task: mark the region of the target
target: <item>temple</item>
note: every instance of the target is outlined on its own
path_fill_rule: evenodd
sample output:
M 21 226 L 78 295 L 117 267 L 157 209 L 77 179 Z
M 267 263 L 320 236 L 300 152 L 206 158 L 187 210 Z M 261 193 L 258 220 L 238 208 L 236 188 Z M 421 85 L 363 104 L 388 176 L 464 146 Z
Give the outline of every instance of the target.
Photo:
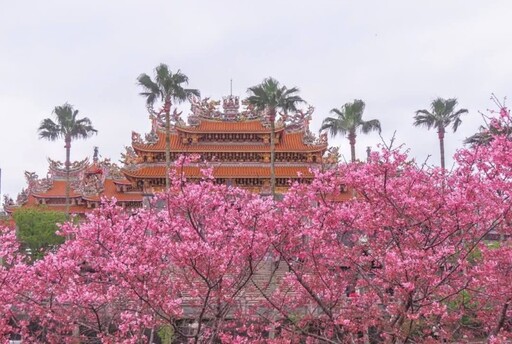
M 230 96 L 223 99 L 222 103 L 207 99 L 201 100 L 193 96 L 190 99 L 192 112 L 188 117 L 187 123 L 181 119 L 181 114 L 175 110 L 172 116 L 171 145 L 171 160 L 175 161 L 182 154 L 199 154 L 199 163 L 182 166 L 187 179 L 201 179 L 200 171 L 206 161 L 212 168 L 216 182 L 239 187 L 255 192 L 265 194 L 270 193 L 270 124 L 265 116 L 245 104 L 241 104 L 238 97 Z M 292 115 L 281 114 L 281 118 L 276 124 L 275 168 L 277 193 L 284 193 L 292 181 L 308 181 L 313 178 L 309 168 L 319 168 L 322 162 L 322 158 L 327 148 L 327 141 L 325 136 L 317 140 L 309 130 L 309 122 L 314 108 L 310 107 L 307 111 L 300 110 Z M 132 147 L 127 147 L 124 155 L 125 165 L 123 172 L 132 185 L 147 195 L 161 190 L 165 185 L 165 130 L 162 116 L 152 115 L 152 130 L 143 140 L 140 134 L 132 132 Z
M 115 197 L 119 205 L 125 208 L 138 208 L 142 206 L 142 194 L 132 189 L 131 184 L 123 175 L 120 168 L 109 159 L 99 160 L 97 147 L 91 164 L 88 158 L 72 163 L 69 173 L 70 191 L 70 213 L 82 215 L 99 206 L 102 197 L 110 198 Z M 46 178 L 39 178 L 35 172 L 24 172 L 28 186 L 20 193 L 15 201 L 7 196 L 4 196 L 4 208 L 7 213 L 11 213 L 19 207 L 24 206 L 43 206 L 48 209 L 60 211 L 66 211 L 66 186 L 67 182 L 66 171 L 63 163 L 49 159 L 49 169 Z
M 270 123 L 266 116 L 235 96 L 224 97 L 222 102 L 191 96 L 189 100 L 191 104 L 191 112 L 185 122 L 176 108 L 171 115 L 172 123 L 170 136 L 172 169 L 178 168 L 189 181 L 202 179 L 201 169 L 207 166 L 213 168 L 213 174 L 217 183 L 240 187 L 256 193 L 270 194 Z M 97 150 L 91 164 L 88 159 L 73 164 L 70 174 L 72 213 L 84 213 L 98 206 L 102 196 L 115 197 L 120 205 L 127 208 L 142 207 L 145 199 L 165 188 L 165 128 L 163 114 L 152 113 L 151 118 L 151 131 L 143 137 L 139 133 L 133 132 L 131 146 L 125 147 L 126 152 L 121 154 L 124 166 L 120 168 L 108 160 L 98 161 Z M 337 163 L 337 149 L 328 149 L 326 134 L 317 139 L 308 128 L 314 108 L 310 107 L 293 113 L 281 113 L 275 126 L 275 158 L 276 194 L 284 194 L 293 181 L 308 183 L 314 178 L 311 169 L 320 168 L 324 165 Z M 47 178 L 40 179 L 33 173 L 26 172 L 28 188 L 19 195 L 16 203 L 6 198 L 5 207 L 8 212 L 22 205 L 43 205 L 60 210 L 65 209 L 65 171 L 62 163 L 51 161 Z M 196 161 L 182 166 L 175 166 L 179 156 L 195 154 L 200 158 Z

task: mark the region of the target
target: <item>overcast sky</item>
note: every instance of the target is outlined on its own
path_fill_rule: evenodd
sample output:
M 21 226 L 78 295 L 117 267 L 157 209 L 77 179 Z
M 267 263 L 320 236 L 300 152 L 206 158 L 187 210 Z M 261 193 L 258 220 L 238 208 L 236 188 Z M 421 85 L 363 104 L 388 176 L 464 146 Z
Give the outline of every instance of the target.
M 362 99 L 367 103 L 364 118 L 381 120 L 384 138 L 389 139 L 396 130 L 396 141 L 405 145 L 419 162 L 430 156 L 430 164 L 440 164 L 436 132 L 412 126 L 414 110 L 426 108 L 435 97 L 457 97 L 460 107 L 470 110 L 456 134 L 449 133 L 446 138 L 446 152 L 449 157 L 461 146 L 464 138 L 474 133 L 482 121 L 479 111 L 495 107 L 489 99 L 493 91 L 500 99 L 510 95 L 512 76 L 512 1 L 435 0 L 339 1 L 272 0 L 162 1 L 100 0 L 78 1 L 18 1 L 0 0 L 0 167 L 2 171 L 2 194 L 16 195 L 26 185 L 23 172 L 27 169 L 45 177 L 47 170 L 47 157 L 58 160 L 65 159 L 64 142 L 38 141 L 37 130 L 42 118 L 51 117 L 54 106 L 69 102 L 91 119 L 99 133 L 90 140 L 72 142 L 72 160 L 92 155 L 94 146 L 99 146 L 100 155 L 118 160 L 126 145 L 131 144 L 131 130 L 146 133 L 151 127 L 135 78 L 142 72 L 150 74 L 159 63 L 167 63 L 172 70 L 181 69 L 189 78 L 189 86 L 200 90 L 204 97 L 218 98 L 229 94 L 231 78 L 234 94 L 244 97 L 248 89 L 270 75 L 289 87 L 298 86 L 303 98 L 315 107 L 311 129 L 316 132 L 331 109 L 354 99 Z M 363 159 L 366 146 L 375 147 L 381 141 L 376 133 L 357 137 L 357 156 Z M 331 145 L 339 145 L 345 158 L 349 159 L 350 151 L 346 137 L 337 137 L 329 141 Z

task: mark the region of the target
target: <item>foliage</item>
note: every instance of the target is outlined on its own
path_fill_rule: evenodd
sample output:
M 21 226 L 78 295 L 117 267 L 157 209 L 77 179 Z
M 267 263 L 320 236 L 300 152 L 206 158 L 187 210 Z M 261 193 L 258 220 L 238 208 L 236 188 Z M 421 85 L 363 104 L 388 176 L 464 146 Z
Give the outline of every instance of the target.
M 363 133 L 366 134 L 372 131 L 376 131 L 381 132 L 381 126 L 380 121 L 376 119 L 365 121 L 362 118 L 365 107 L 364 101 L 356 99 L 351 103 L 346 103 L 339 109 L 333 108 L 330 112 L 337 117 L 326 117 L 323 121 L 320 131 L 327 130 L 333 137 L 339 134 L 347 135 L 351 146 L 351 161 L 355 163 L 355 146 L 358 129 Z
M 441 167 L 445 169 L 444 135 L 447 127 L 452 126 L 453 132 L 456 132 L 462 122 L 461 117 L 464 114 L 468 113 L 468 109 L 455 109 L 458 104 L 457 99 L 453 98 L 449 99 L 437 98 L 431 102 L 431 112 L 425 109 L 417 110 L 414 119 L 414 126 L 423 126 L 430 130 L 433 128 L 437 129 L 440 146 Z
M 271 121 L 275 120 L 276 112 L 280 110 L 285 112 L 297 110 L 297 105 L 305 101 L 297 94 L 299 91 L 298 87 L 288 88 L 281 84 L 276 80 L 270 77 L 264 80 L 261 84 L 248 88 L 249 97 L 247 99 L 248 103 L 254 105 L 257 111 L 267 111 Z
M 38 130 L 40 138 L 46 139 L 52 141 L 54 141 L 60 138 L 67 140 L 85 139 L 90 137 L 93 134 L 97 132 L 97 130 L 93 128 L 90 119 L 86 117 L 81 118 L 77 118 L 79 110 L 74 109 L 72 105 L 67 103 L 55 107 L 53 112 L 55 116 L 56 122 L 49 118 L 47 118 L 42 121 Z
M 97 133 L 97 130 L 93 128 L 92 124 L 89 118 L 85 117 L 81 118 L 77 118 L 79 111 L 74 109 L 72 105 L 66 103 L 61 106 L 56 106 L 53 112 L 56 122 L 49 118 L 44 119 L 38 128 L 39 138 L 54 141 L 58 139 L 64 139 L 66 154 L 65 166 L 66 170 L 66 189 L 65 193 L 66 203 L 66 215 L 69 219 L 69 208 L 70 204 L 69 200 L 70 194 L 70 188 L 69 171 L 71 163 L 70 158 L 71 141 L 78 139 L 86 139 Z
M 168 325 L 163 325 L 158 331 L 158 335 L 160 338 L 162 342 L 162 344 L 170 344 L 172 343 L 173 335 L 173 329 L 172 327 Z
M 65 222 L 66 218 L 65 214 L 61 212 L 37 208 L 18 208 L 13 214 L 17 229 L 17 237 L 21 244 L 23 249 L 29 253 L 31 260 L 36 260 L 41 258 L 48 252 L 56 249 L 58 245 L 62 244 L 65 240 L 63 236 L 56 234 L 59 228 L 57 224 Z
M 289 88 L 281 84 L 276 80 L 270 77 L 263 80 L 261 84 L 248 88 L 249 97 L 247 98 L 247 102 L 255 107 L 257 111 L 265 112 L 270 122 L 271 132 L 270 145 L 271 179 L 271 193 L 273 198 L 276 198 L 275 191 L 275 122 L 277 111 L 283 111 L 285 114 L 289 111 L 297 111 L 297 105 L 305 101 L 298 95 L 299 90 L 297 87 Z
M 146 105 L 151 115 L 159 117 L 163 114 L 165 117 L 166 143 L 165 148 L 166 170 L 166 191 L 170 186 L 169 176 L 170 168 L 170 127 L 170 113 L 173 102 L 180 103 L 184 101 L 191 95 L 200 96 L 200 90 L 184 88 L 183 85 L 188 85 L 188 77 L 179 70 L 173 73 L 166 64 L 162 63 L 155 68 L 155 77 L 153 81 L 149 75 L 142 73 L 137 79 L 139 85 L 144 91 L 139 94 L 146 98 Z M 161 107 L 158 111 L 154 109 L 156 103 L 161 102 Z
M 480 126 L 479 131 L 464 140 L 464 144 L 475 145 L 488 145 L 495 137 L 500 136 L 506 136 L 509 140 L 512 133 L 512 128 L 510 125 L 491 120 L 488 123 L 486 115 L 483 119 L 486 119 L 486 126 Z M 507 108 L 502 107 L 500 111 L 500 115 L 507 116 Z M 492 115 L 495 111 L 490 111 Z
M 106 343 L 145 343 L 153 329 L 170 327 L 176 342 L 269 343 L 413 343 L 464 342 L 484 339 L 496 344 L 512 340 L 512 290 L 512 247 L 510 241 L 488 246 L 485 239 L 491 234 L 507 239 L 512 233 L 512 140 L 498 135 L 486 145 L 460 150 L 455 156 L 457 167 L 452 171 L 419 167 L 400 149 L 387 149 L 372 153 L 368 162 L 346 164 L 324 172 L 316 171 L 316 179 L 310 184 L 295 184 L 281 202 L 215 183 L 209 168 L 200 182 L 188 182 L 180 175 L 173 175 L 170 189 L 154 200 L 168 205 L 163 209 L 152 208 L 129 214 L 107 201 L 81 225 L 65 224 L 60 231 L 71 239 L 31 266 L 18 262 L 12 233 L 6 232 L 0 251 L 6 260 L 0 268 L 0 307 L 10 318 L 1 320 L 0 333 L 5 336 L 13 332 L 20 334 L 25 342 L 60 343 L 97 340 Z M 354 190 L 354 198 L 344 202 L 336 202 L 342 185 Z M 496 119 L 499 125 L 511 125 L 509 112 Z
M 152 110 L 154 113 L 153 105 L 159 101 L 163 102 L 163 108 L 158 112 L 169 111 L 170 107 L 166 109 L 166 105 L 171 105 L 171 102 L 181 102 L 187 99 L 188 95 L 194 95 L 199 96 L 199 91 L 195 89 L 188 89 L 183 87 L 182 84 L 188 84 L 188 77 L 179 70 L 177 72 L 173 73 L 166 64 L 161 64 L 155 68 L 155 77 L 153 81 L 148 74 L 142 73 L 137 79 L 138 83 L 144 90 L 139 94 L 146 98 L 146 103 Z

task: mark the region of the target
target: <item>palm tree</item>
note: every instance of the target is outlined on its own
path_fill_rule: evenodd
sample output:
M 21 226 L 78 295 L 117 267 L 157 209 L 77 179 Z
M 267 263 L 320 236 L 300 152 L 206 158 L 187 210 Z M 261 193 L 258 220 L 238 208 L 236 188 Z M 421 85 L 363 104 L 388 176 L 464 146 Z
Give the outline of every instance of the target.
M 328 117 L 323 120 L 320 130 L 321 131 L 328 129 L 332 137 L 336 136 L 338 134 L 348 135 L 349 142 L 351 147 L 351 161 L 355 162 L 356 158 L 355 153 L 355 148 L 357 133 L 359 129 L 364 135 L 372 131 L 376 131 L 381 132 L 381 126 L 380 121 L 376 119 L 365 121 L 362 118 L 365 107 L 364 101 L 355 99 L 352 103 L 345 103 L 340 109 L 334 108 L 329 113 L 334 114 L 338 117 Z
M 169 189 L 170 184 L 169 180 L 170 164 L 170 112 L 173 102 L 180 103 L 186 100 L 189 95 L 194 95 L 199 96 L 200 92 L 196 89 L 189 89 L 183 88 L 182 84 L 188 84 L 188 77 L 179 70 L 175 74 L 170 70 L 166 64 L 160 64 L 155 69 L 155 77 L 154 81 L 146 74 L 142 74 L 137 78 L 138 84 L 145 90 L 139 94 L 146 98 L 146 103 L 150 112 L 157 115 L 165 114 L 166 145 L 165 147 L 166 169 L 166 189 Z M 162 107 L 157 111 L 154 110 L 154 104 L 158 101 L 162 101 Z
M 60 138 L 63 138 L 65 142 L 66 156 L 65 166 L 66 172 L 66 189 L 65 193 L 66 201 L 66 215 L 69 219 L 69 208 L 70 186 L 69 176 L 71 163 L 70 160 L 70 155 L 71 141 L 78 139 L 87 139 L 98 131 L 92 127 L 91 121 L 87 117 L 81 118 L 77 118 L 79 111 L 74 109 L 72 105 L 65 103 L 64 105 L 55 107 L 53 111 L 56 121 L 56 122 L 49 118 L 44 119 L 38 128 L 39 138 L 54 141 Z
M 481 126 L 480 127 L 478 132 L 468 137 L 464 140 L 464 144 L 468 144 L 472 146 L 486 146 L 490 144 L 494 139 L 494 137 L 499 136 L 505 136 L 510 139 L 512 132 L 512 127 L 509 126 L 497 127 L 491 125 L 487 127 Z
M 480 126 L 478 132 L 468 137 L 464 140 L 464 144 L 467 144 L 471 146 L 485 146 L 489 145 L 492 140 L 494 135 L 498 134 L 497 130 L 493 127 L 492 126 L 490 130 L 483 126 Z
M 414 119 L 414 126 L 424 126 L 428 129 L 435 128 L 437 129 L 440 147 L 441 163 L 442 169 L 445 169 L 445 162 L 444 139 L 445 133 L 448 126 L 452 125 L 453 133 L 457 130 L 462 121 L 460 116 L 468 112 L 467 109 L 454 110 L 458 103 L 456 98 L 449 99 L 437 98 L 431 102 L 431 113 L 427 110 L 417 110 Z
M 295 87 L 289 89 L 285 86 L 280 84 L 277 80 L 270 77 L 263 80 L 261 84 L 248 88 L 249 97 L 247 99 L 248 103 L 254 106 L 257 111 L 265 111 L 270 122 L 271 128 L 270 146 L 271 150 L 271 191 L 273 199 L 275 199 L 275 121 L 278 110 L 284 111 L 285 112 L 297 110 L 297 105 L 305 101 L 298 95 L 299 89 Z

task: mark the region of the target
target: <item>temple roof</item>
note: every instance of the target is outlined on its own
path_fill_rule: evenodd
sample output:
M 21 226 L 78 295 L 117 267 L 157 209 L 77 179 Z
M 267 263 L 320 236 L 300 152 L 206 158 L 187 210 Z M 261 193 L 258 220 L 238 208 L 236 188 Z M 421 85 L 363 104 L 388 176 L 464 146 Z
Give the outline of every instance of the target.
M 60 198 L 65 197 L 66 188 L 66 184 L 67 184 L 65 180 L 54 180 L 51 187 L 47 190 L 36 191 L 32 192 L 32 196 L 36 198 Z M 70 198 L 80 197 L 81 195 L 75 191 L 73 187 L 70 187 Z
M 120 202 L 142 202 L 143 196 L 141 191 L 130 191 L 131 182 L 126 179 L 119 167 L 108 159 L 98 160 L 97 155 L 97 149 L 95 149 L 95 155 L 92 163 L 87 159 L 71 164 L 74 168 L 70 174 L 69 183 L 69 196 L 75 204 L 77 198 L 80 205 L 74 204 L 70 206 L 72 213 L 83 213 L 89 211 L 87 202 L 99 202 L 103 196 L 109 199 L 113 197 Z M 43 205 L 49 209 L 66 211 L 62 200 L 66 198 L 66 188 L 68 181 L 63 175 L 65 171 L 61 162 L 49 160 L 49 172 L 45 178 L 39 178 L 35 172 L 25 172 L 28 187 L 19 194 L 16 202 L 8 197 L 4 200 L 4 207 L 9 213 L 21 206 L 36 206 Z
M 217 178 L 249 178 L 270 177 L 270 167 L 258 166 L 245 166 L 221 165 L 213 167 L 213 175 Z M 144 178 L 154 178 L 159 177 L 164 178 L 165 174 L 165 166 L 147 166 L 132 170 L 124 170 L 125 175 L 129 177 Z M 301 176 L 310 177 L 313 175 L 309 169 L 311 167 L 301 166 L 275 166 L 275 173 L 277 178 L 297 178 L 300 174 Z M 183 171 L 186 177 L 197 178 L 202 177 L 201 169 L 205 167 L 193 166 L 184 166 Z
M 129 192 L 123 193 L 117 192 L 115 184 L 116 184 L 116 181 L 107 179 L 104 184 L 104 189 L 102 193 L 97 195 L 83 195 L 83 199 L 91 201 L 100 201 L 102 197 L 106 197 L 110 199 L 110 198 L 115 197 L 117 201 L 142 201 L 142 193 L 138 192 L 131 193 Z
M 141 201 L 143 196 L 139 193 L 123 193 L 117 192 L 115 184 L 119 184 L 116 181 L 109 179 L 104 181 L 102 191 L 96 194 L 88 195 L 78 192 L 71 187 L 70 188 L 70 198 L 77 198 L 81 197 L 84 199 L 98 201 L 103 197 L 111 198 L 114 197 L 119 201 Z M 36 198 L 65 198 L 66 181 L 62 180 L 58 180 L 53 182 L 53 186 L 46 192 L 34 193 L 31 195 Z M 124 179 L 122 184 L 131 184 L 128 180 Z
M 267 126 L 259 119 L 236 121 L 224 121 L 218 120 L 202 119 L 197 126 L 175 126 L 178 131 L 198 133 L 270 133 L 271 129 Z M 276 127 L 276 132 L 282 131 L 284 127 L 282 124 Z
M 267 144 L 262 144 L 248 142 L 212 143 L 184 144 L 179 138 L 176 133 L 171 133 L 171 152 L 251 152 L 270 152 L 270 146 Z M 279 143 L 275 146 L 276 152 L 318 152 L 326 149 L 328 145 L 326 141 L 317 141 L 310 145 L 303 143 L 305 133 L 297 132 L 291 133 L 284 133 Z M 139 140 L 135 140 L 132 144 L 134 150 L 150 152 L 165 152 L 165 133 L 158 131 L 158 139 L 156 143 L 152 144 L 143 142 Z

